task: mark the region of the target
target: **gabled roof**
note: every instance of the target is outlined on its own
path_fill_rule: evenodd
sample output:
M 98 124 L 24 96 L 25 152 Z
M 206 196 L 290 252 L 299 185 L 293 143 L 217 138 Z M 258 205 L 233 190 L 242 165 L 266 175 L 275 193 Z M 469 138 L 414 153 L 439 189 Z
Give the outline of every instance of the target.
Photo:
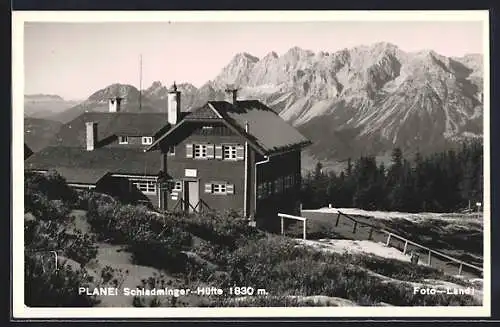
M 285 121 L 274 111 L 257 100 L 252 100 L 248 101 L 238 101 L 237 105 L 224 101 L 209 101 L 203 106 L 194 110 L 188 115 L 178 124 L 165 133 L 145 151 L 154 150 L 163 139 L 186 122 L 193 121 L 217 119 L 225 122 L 234 130 L 241 135 L 246 138 L 253 147 L 262 154 L 267 155 L 295 147 L 300 147 L 310 144 L 311 142 Z M 248 134 L 245 130 L 248 122 Z
M 141 113 L 121 112 L 117 113 L 103 112 L 86 112 L 62 126 L 53 141 L 51 145 L 82 147 L 85 146 L 86 132 L 85 122 L 97 122 L 98 141 L 101 141 L 113 136 L 155 136 L 159 133 L 162 133 L 170 128 L 170 124 L 168 124 L 166 113 Z
M 98 148 L 92 151 L 87 151 L 80 147 L 51 146 L 41 150 L 33 155 L 25 161 L 25 169 L 34 170 L 46 170 L 60 168 L 67 169 L 73 169 L 76 173 L 79 168 L 81 173 L 89 174 L 89 171 L 94 170 L 97 176 L 102 172 L 106 172 L 119 174 L 156 176 L 161 171 L 161 161 L 157 153 L 152 152 L 146 153 L 137 149 L 108 147 L 104 148 Z
M 101 169 L 90 169 L 74 167 L 54 167 L 49 169 L 39 169 L 42 170 L 54 170 L 58 172 L 61 176 L 65 178 L 66 182 L 70 184 L 82 184 L 95 185 L 105 176 L 109 174 L 107 170 Z

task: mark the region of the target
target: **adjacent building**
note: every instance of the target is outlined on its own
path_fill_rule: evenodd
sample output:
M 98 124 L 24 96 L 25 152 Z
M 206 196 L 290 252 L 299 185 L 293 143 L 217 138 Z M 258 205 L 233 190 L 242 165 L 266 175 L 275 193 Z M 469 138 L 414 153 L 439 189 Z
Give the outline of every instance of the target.
M 122 189 L 132 185 L 142 193 L 143 199 L 162 210 L 182 210 L 193 212 L 207 209 L 239 211 L 244 217 L 257 220 L 280 212 L 295 213 L 299 210 L 299 195 L 301 180 L 301 150 L 311 142 L 261 102 L 253 100 L 238 101 L 236 90 L 227 90 L 232 96 L 230 101 L 211 101 L 187 113 L 181 111 L 181 94 L 174 85 L 168 95 L 167 111 L 163 113 L 130 113 L 120 112 L 120 98 L 109 99 L 109 112 L 87 112 L 62 127 L 53 145 L 44 149 L 26 160 L 26 169 L 45 171 L 53 168 L 63 174 L 71 185 L 82 188 L 99 188 L 100 183 Z
M 109 110 L 105 112 L 86 112 L 64 125 L 56 135 L 51 145 L 37 152 L 25 161 L 25 169 L 45 172 L 49 170 L 55 170 L 63 176 L 71 186 L 82 189 L 95 189 L 119 196 L 134 194 L 138 202 L 149 203 L 156 207 L 160 207 L 158 181 L 161 165 L 158 153 L 144 153 L 145 148 L 151 145 L 157 137 L 170 128 L 166 113 L 134 113 L 121 111 L 121 98 L 109 98 Z

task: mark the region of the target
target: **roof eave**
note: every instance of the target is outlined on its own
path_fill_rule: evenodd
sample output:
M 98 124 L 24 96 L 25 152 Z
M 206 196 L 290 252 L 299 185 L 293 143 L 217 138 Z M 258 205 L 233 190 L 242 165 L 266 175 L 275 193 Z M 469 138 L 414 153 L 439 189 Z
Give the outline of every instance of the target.
M 303 142 L 297 143 L 292 145 L 279 148 L 269 151 L 268 151 L 264 154 L 267 156 L 271 156 L 280 154 L 296 150 L 299 150 L 312 144 L 312 142 L 308 140 Z

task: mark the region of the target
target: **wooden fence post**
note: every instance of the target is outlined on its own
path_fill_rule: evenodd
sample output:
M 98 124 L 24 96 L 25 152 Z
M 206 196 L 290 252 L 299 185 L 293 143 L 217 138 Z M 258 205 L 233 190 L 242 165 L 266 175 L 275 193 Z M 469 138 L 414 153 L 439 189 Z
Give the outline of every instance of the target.
M 303 223 L 303 239 L 306 240 L 306 220 L 304 220 Z
M 281 221 L 281 235 L 284 235 L 284 218 L 282 217 L 280 217 Z
M 403 251 L 403 255 L 405 255 L 407 251 L 408 241 L 406 241 L 404 247 Z
M 357 220 L 356 222 L 355 220 L 353 228 L 353 233 L 356 233 L 357 224 Z
M 388 237 L 386 242 L 386 246 L 389 246 L 391 237 L 391 235 L 389 232 Z
M 335 226 L 336 228 L 338 226 L 341 214 L 342 213 L 338 212 L 337 218 Z
M 431 266 L 431 252 L 429 249 L 428 260 L 428 266 Z
M 462 273 L 463 265 L 464 264 L 460 263 L 458 274 L 460 276 Z
M 371 227 L 369 233 L 368 240 L 372 240 L 373 228 L 374 227 Z

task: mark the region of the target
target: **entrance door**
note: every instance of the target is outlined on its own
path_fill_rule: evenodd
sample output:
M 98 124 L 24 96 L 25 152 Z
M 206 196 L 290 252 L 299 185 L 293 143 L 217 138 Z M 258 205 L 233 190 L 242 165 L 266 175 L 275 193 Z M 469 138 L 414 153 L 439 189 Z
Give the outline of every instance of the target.
M 197 181 L 185 181 L 184 193 L 185 209 L 186 211 L 191 212 L 196 212 L 194 211 L 199 209 L 195 206 L 197 206 L 199 201 L 199 182 Z

